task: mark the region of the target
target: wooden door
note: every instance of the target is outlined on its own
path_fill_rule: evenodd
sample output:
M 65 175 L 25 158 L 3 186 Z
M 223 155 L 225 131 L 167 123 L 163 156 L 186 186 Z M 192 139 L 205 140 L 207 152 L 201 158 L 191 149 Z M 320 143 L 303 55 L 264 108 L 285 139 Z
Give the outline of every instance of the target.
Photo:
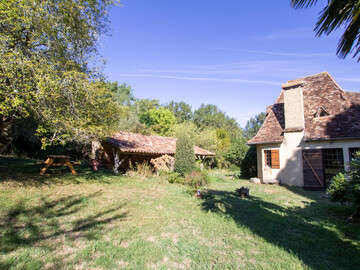
M 303 162 L 304 185 L 304 187 L 313 188 L 325 188 L 324 181 L 324 172 L 323 165 L 322 150 L 320 149 L 314 149 L 310 150 L 302 150 Z

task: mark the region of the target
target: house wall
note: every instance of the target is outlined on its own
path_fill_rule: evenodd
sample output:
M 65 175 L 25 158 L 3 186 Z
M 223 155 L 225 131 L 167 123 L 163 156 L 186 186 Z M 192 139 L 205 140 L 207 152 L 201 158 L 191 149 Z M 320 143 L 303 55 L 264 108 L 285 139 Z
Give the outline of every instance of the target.
M 324 141 L 302 141 L 303 136 L 303 132 L 292 132 L 290 133 L 284 133 L 284 142 L 280 144 L 269 144 L 257 145 L 258 176 L 262 181 L 271 180 L 280 180 L 281 184 L 292 186 L 297 186 L 301 187 L 304 185 L 303 170 L 302 150 L 311 149 L 324 149 L 339 148 L 343 149 L 343 157 L 346 170 L 350 169 L 347 164 L 349 161 L 349 148 L 360 147 L 360 139 Z M 280 169 L 273 169 L 265 166 L 264 150 L 273 150 L 278 148 L 280 156 Z
M 280 171 L 278 176 L 278 180 L 283 184 L 291 186 L 303 186 L 304 181 L 303 176 L 302 150 L 302 144 L 303 132 L 293 132 L 289 133 L 284 133 L 284 141 L 280 149 L 280 158 L 282 162 L 280 167 Z
M 345 170 L 349 170 L 349 166 L 347 164 L 349 161 L 349 148 L 351 148 L 360 147 L 360 139 L 353 139 L 349 140 L 345 140 L 315 141 L 303 142 L 302 144 L 302 148 L 305 149 L 321 149 L 338 148 L 342 148 L 343 150 L 343 158 L 345 166 Z
M 265 166 L 264 150 L 277 150 L 281 148 L 281 144 L 260 144 L 262 145 L 257 145 L 257 152 L 258 172 L 258 178 L 262 180 L 260 181 L 273 180 L 278 179 L 277 177 L 281 169 L 281 167 L 283 163 L 281 155 L 281 149 L 279 153 L 280 155 L 280 169 L 273 169 L 269 167 Z

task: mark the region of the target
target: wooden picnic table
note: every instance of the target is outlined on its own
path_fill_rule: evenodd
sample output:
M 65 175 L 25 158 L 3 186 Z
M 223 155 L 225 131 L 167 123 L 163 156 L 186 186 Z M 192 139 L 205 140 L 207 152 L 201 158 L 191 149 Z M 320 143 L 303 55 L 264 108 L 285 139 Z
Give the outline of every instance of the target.
M 45 165 L 40 171 L 40 175 L 43 175 L 50 166 L 65 166 L 69 168 L 73 175 L 76 175 L 76 172 L 73 167 L 73 163 L 70 160 L 70 156 L 58 155 L 48 155 L 47 158 L 48 159 L 41 164 L 45 164 Z

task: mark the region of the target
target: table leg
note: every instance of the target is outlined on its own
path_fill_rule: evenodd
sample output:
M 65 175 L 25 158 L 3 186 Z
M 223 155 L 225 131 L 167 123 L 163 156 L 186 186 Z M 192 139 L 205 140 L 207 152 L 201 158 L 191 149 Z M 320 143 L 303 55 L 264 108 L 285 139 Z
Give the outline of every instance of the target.
M 66 160 L 66 166 L 69 168 L 73 175 L 76 175 L 76 172 L 73 167 L 70 161 L 68 160 Z
M 49 158 L 44 162 L 47 163 L 45 167 L 40 170 L 40 175 L 44 175 L 45 171 L 46 173 L 47 168 L 51 166 L 54 161 L 54 159 Z

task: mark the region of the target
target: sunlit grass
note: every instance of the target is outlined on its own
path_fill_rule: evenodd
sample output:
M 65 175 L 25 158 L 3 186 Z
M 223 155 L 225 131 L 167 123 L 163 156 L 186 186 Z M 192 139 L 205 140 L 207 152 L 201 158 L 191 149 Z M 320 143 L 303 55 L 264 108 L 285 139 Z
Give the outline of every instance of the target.
M 0 165 L 0 269 L 87 269 L 91 268 L 104 269 L 310 269 L 357 269 L 360 264 L 360 225 L 346 224 L 344 220 L 351 210 L 344 206 L 330 202 L 324 193 L 304 191 L 300 189 L 288 189 L 284 187 L 252 184 L 244 180 L 232 179 L 218 172 L 212 176 L 212 184 L 203 191 L 203 200 L 190 195 L 184 186 L 166 183 L 164 178 L 139 179 L 123 177 L 104 172 L 93 173 L 79 166 L 77 176 L 73 176 L 65 169 L 51 172 L 42 178 L 37 175 L 38 167 L 27 160 L 9 160 L 1 158 Z M 233 190 L 242 186 L 250 186 L 250 199 L 240 199 Z

